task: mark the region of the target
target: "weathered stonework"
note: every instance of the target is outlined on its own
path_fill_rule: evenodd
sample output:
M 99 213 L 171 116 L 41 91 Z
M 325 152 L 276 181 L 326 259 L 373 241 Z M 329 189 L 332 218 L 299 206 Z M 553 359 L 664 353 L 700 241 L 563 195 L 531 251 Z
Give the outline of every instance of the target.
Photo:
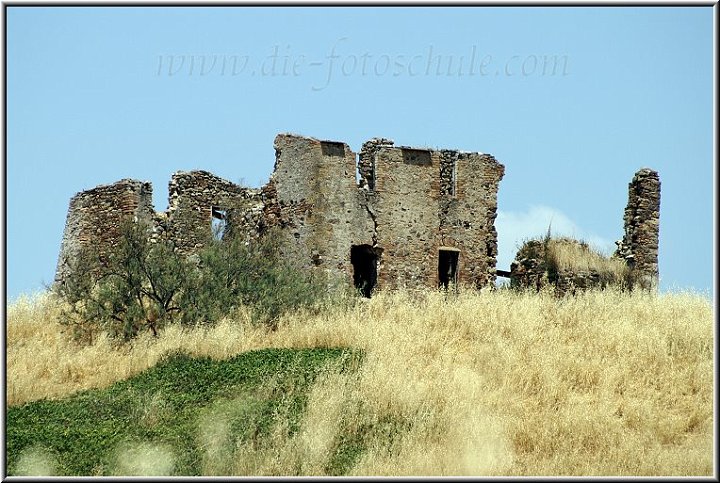
M 167 236 L 175 242 L 176 249 L 183 254 L 191 254 L 203 247 L 212 224 L 214 211 L 216 216 L 224 215 L 224 224 L 228 233 L 235 229 L 242 233 L 247 222 L 245 215 L 261 206 L 259 190 L 241 187 L 205 171 L 184 172 L 174 173 L 169 183 L 169 207 L 167 213 Z
M 625 261 L 621 274 L 616 270 L 605 271 L 593 269 L 559 269 L 547 263 L 548 258 L 545 252 L 545 244 L 538 240 L 530 240 L 522 246 L 511 265 L 510 276 L 512 285 L 521 288 L 533 288 L 537 290 L 547 285 L 553 285 L 558 293 L 574 293 L 579 289 L 595 287 L 603 287 L 609 284 L 620 284 L 627 288 L 657 289 L 659 272 L 658 266 L 659 219 L 660 197 L 660 180 L 657 172 L 644 167 L 636 173 L 629 185 L 628 203 L 624 215 L 624 238 L 616 243 L 618 247 L 611 259 Z M 573 243 L 569 239 L 562 242 Z
M 169 209 L 165 212 L 155 212 L 152 202 L 152 187 L 150 183 L 127 179 L 76 194 L 70 201 L 63 239 L 55 275 L 56 283 L 63 280 L 83 248 L 93 248 L 104 258 L 117 242 L 123 221 L 129 219 L 146 222 L 151 230 L 148 235 L 150 240 L 171 239 L 179 253 L 190 255 L 200 249 L 211 234 L 213 208 L 220 208 L 227 214 L 225 222 L 228 232 L 232 231 L 233 224 L 237 225 L 237 232 L 248 233 L 246 216 L 251 216 L 260 203 L 259 191 L 238 186 L 205 171 L 179 172 L 172 175 L 169 188 Z
M 283 245 L 286 256 L 299 262 L 300 268 L 318 270 L 330 281 L 351 281 L 353 272 L 350 257 L 351 246 L 372 242 L 373 222 L 362 207 L 361 194 L 357 187 L 356 176 L 356 157 L 347 144 L 314 139 L 287 134 L 280 134 L 275 139 L 276 162 L 274 171 L 268 183 L 263 189 L 264 212 L 263 217 L 263 229 L 277 227 L 286 236 Z
M 580 291 L 592 288 L 604 288 L 609 285 L 626 286 L 626 271 L 611 270 L 622 265 L 618 262 L 614 263 L 609 259 L 605 267 L 598 266 L 576 267 L 560 266 L 547 251 L 552 249 L 548 247 L 548 243 L 565 245 L 578 253 L 580 258 L 588 259 L 592 257 L 588 244 L 569 238 L 558 238 L 550 241 L 532 240 L 525 242 L 518 252 L 515 259 L 511 264 L 511 285 L 517 288 L 539 290 L 547 286 L 553 287 L 557 295 L 575 294 Z
M 92 246 L 97 252 L 101 260 L 105 258 L 115 245 L 119 237 L 119 229 L 126 218 L 151 222 L 154 215 L 152 204 L 152 185 L 127 178 L 112 184 L 97 186 L 96 188 L 76 194 L 70 201 L 68 213 L 56 269 L 56 280 L 63 279 L 73 267 L 74 262 L 84 247 Z
M 422 150 L 383 144 L 376 147 L 372 156 L 376 181 L 374 190 L 368 192 L 368 208 L 373 213 L 377 236 L 376 245 L 383 249 L 379 284 L 391 287 L 437 286 L 439 282 L 439 259 L 441 251 L 458 253 L 454 269 L 454 278 L 458 282 L 479 287 L 494 283 L 497 243 L 494 221 L 496 216 L 498 184 L 504 173 L 504 168 L 490 155 L 452 151 Z
M 624 238 L 616 243 L 618 246 L 615 255 L 626 260 L 633 273 L 633 281 L 640 287 L 646 289 L 656 289 L 659 280 L 658 257 L 659 235 L 660 183 L 658 172 L 644 167 L 636 173 L 629 185 L 628 203 L 624 215 Z
M 368 296 L 374 288 L 432 288 L 457 282 L 479 287 L 494 283 L 497 251 L 497 239 L 494 223 L 497 207 L 497 189 L 505 169 L 492 156 L 480 153 L 396 147 L 390 139 L 375 138 L 363 144 L 359 157 L 344 143 L 280 133 L 275 140 L 276 161 L 272 177 L 261 190 L 243 188 L 203 171 L 181 172 L 175 174 L 170 182 L 168 212 L 155 213 L 150 202 L 150 184 L 126 180 L 120 183 L 134 183 L 146 190 L 130 196 L 130 209 L 115 210 L 110 218 L 116 221 L 141 209 L 142 217 L 152 224 L 152 238 L 164 237 L 174 241 L 177 251 L 190 255 L 202 247 L 209 234 L 214 214 L 223 219 L 227 232 L 252 239 L 276 227 L 284 241 L 281 245 L 286 256 L 298 262 L 299 267 L 322 272 L 330 284 L 337 282 L 353 284 Z M 61 259 L 71 258 L 74 252 L 65 246 L 78 248 L 84 243 L 111 243 L 116 231 L 101 231 L 78 238 L 79 228 L 95 223 L 94 204 L 99 201 L 110 210 L 122 200 L 119 194 L 111 190 L 99 200 L 90 195 L 99 188 L 78 194 L 75 198 L 86 200 L 81 210 L 71 201 Z M 56 278 L 61 281 L 65 273 L 59 267 Z
M 544 244 L 538 240 L 529 240 L 523 244 L 517 253 L 513 262 L 511 262 L 510 273 L 511 286 L 516 288 L 540 290 L 550 283 L 547 268 L 544 262 L 545 256 L 545 251 Z

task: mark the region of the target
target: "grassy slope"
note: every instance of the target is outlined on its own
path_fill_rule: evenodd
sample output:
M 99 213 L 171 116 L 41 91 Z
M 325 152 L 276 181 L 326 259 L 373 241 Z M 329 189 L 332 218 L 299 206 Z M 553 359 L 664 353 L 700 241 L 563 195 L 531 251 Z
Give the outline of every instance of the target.
M 311 384 L 325 363 L 348 353 L 338 349 L 269 349 L 244 353 L 225 362 L 176 354 L 138 375 L 102 390 L 90 390 L 59 401 L 43 400 L 9 408 L 7 416 L 7 449 L 9 475 L 30 471 L 28 456 L 42 454 L 54 462 L 54 473 L 61 475 L 95 475 L 166 472 L 169 468 L 176 475 L 201 475 L 203 470 L 202 437 L 194 438 L 204 430 L 197 427 L 204 413 L 221 411 L 225 413 L 233 435 L 238 441 L 254 439 L 256 444 L 268 436 L 281 417 L 290 435 L 298 430 Z M 341 457 L 333 460 L 329 472 L 342 471 Z M 140 447 L 142 454 L 131 454 Z M 340 453 L 349 451 L 342 446 Z
M 215 327 L 184 331 L 172 326 L 155 338 L 143 336 L 130 347 L 116 348 L 102 337 L 89 346 L 76 347 L 55 321 L 58 311 L 48 299 L 22 300 L 8 308 L 7 343 L 7 402 L 12 407 L 44 398 L 60 399 L 90 388 L 108 388 L 155 366 L 165 353 L 177 351 L 221 361 L 255 349 L 306 349 L 346 346 L 363 352 L 363 363 L 354 371 L 323 370 L 307 392 L 307 404 L 298 430 L 291 438 L 286 416 L 259 441 L 242 440 L 243 429 L 231 421 L 273 392 L 263 387 L 254 395 L 233 399 L 221 398 L 195 413 L 194 431 L 183 436 L 201 448 L 199 466 L 202 474 L 330 474 L 341 471 L 357 475 L 711 475 L 713 471 L 713 302 L 697 294 L 629 294 L 615 291 L 591 292 L 560 300 L 550 295 L 500 291 L 487 293 L 463 292 L 449 299 L 438 293 L 382 293 L 367 302 L 331 309 L 319 315 L 289 314 L 272 333 L 253 326 L 246 317 L 223 321 Z M 131 474 L 134 470 L 130 460 L 174 461 L 159 472 L 188 467 L 169 441 L 163 444 L 134 440 L 114 454 L 102 471 Z M 133 412 L 138 427 L 160 421 L 169 396 L 147 390 Z M 31 445 L 22 460 L 37 467 L 65 464 L 59 455 Z M 24 423 L 17 428 L 22 432 L 32 433 Z

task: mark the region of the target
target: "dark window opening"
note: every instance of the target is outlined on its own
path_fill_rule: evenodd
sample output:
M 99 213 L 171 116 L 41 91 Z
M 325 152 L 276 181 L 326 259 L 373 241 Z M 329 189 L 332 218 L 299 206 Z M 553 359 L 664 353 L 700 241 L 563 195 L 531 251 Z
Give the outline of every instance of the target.
M 369 245 L 355 245 L 351 247 L 351 261 L 354 271 L 353 280 L 355 288 L 365 297 L 370 298 L 373 290 L 377 282 L 377 270 L 378 256 L 375 250 Z
M 227 210 L 217 207 L 213 206 L 211 209 L 212 216 L 211 227 L 212 231 L 212 235 L 215 240 L 222 240 L 225 234 L 227 226 Z
M 438 269 L 439 287 L 447 289 L 451 284 L 456 285 L 457 283 L 457 272 L 459 256 L 459 250 L 441 249 L 439 251 L 439 262 Z
M 403 161 L 408 164 L 419 165 L 431 165 L 432 163 L 430 153 L 431 152 L 427 150 L 409 149 L 402 149 Z
M 324 156 L 336 156 L 343 157 L 345 154 L 344 143 L 338 142 L 325 141 L 321 141 L 321 151 Z

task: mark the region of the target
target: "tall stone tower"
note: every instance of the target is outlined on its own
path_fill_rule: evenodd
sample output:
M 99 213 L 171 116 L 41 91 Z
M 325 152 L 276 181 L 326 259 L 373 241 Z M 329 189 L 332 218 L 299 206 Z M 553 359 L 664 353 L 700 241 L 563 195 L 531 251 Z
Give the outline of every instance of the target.
M 644 167 L 636 173 L 629 185 L 628 202 L 624 216 L 624 236 L 622 240 L 617 242 L 618 248 L 615 255 L 625 259 L 632 272 L 634 283 L 642 289 L 656 289 L 659 280 L 658 259 L 659 231 L 660 186 L 659 174 L 655 171 Z

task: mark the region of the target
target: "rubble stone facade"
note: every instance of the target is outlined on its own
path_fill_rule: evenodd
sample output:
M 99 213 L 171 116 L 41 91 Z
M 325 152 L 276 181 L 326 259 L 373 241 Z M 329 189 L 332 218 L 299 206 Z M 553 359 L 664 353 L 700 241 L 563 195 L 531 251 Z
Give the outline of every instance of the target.
M 69 208 L 58 260 L 55 279 L 62 280 L 72 268 L 83 247 L 93 246 L 101 259 L 105 258 L 115 245 L 119 237 L 121 225 L 127 218 L 151 222 L 155 214 L 152 203 L 152 184 L 130 179 L 123 179 L 113 184 L 98 186 L 90 190 L 78 193 L 70 200 Z
M 628 193 L 628 202 L 624 216 L 624 238 L 616 243 L 618 246 L 615 255 L 626 260 L 633 273 L 633 282 L 645 289 L 653 289 L 657 287 L 659 279 L 658 257 L 659 235 L 660 183 L 658 172 L 647 168 L 643 168 L 637 172 L 629 184 Z
M 156 214 L 151 207 L 151 184 L 128 180 L 80 193 L 71 200 L 56 278 L 61 281 L 72 257 L 83 244 L 112 244 L 123 216 L 139 216 L 151 222 L 154 237 L 168 237 L 181 253 L 190 255 L 202 247 L 216 220 L 225 233 L 252 239 L 275 227 L 284 239 L 283 251 L 303 268 L 323 272 L 328 281 L 352 284 L 368 296 L 377 288 L 432 288 L 457 282 L 478 287 L 494 284 L 497 249 L 497 237 L 494 225 L 497 208 L 497 190 L 505 168 L 488 154 L 395 146 L 392 140 L 376 138 L 364 143 L 358 156 L 344 143 L 281 133 L 275 140 L 276 163 L 270 181 L 259 190 L 244 188 L 203 171 L 181 172 L 174 174 L 170 182 L 168 211 Z M 96 230 L 91 233 L 84 227 L 110 223 L 115 230 Z
M 245 214 L 250 213 L 260 205 L 259 190 L 242 187 L 218 177 L 206 171 L 193 171 L 189 172 L 178 172 L 172 175 L 169 185 L 169 207 L 167 213 L 167 237 L 174 241 L 176 249 L 182 254 L 189 255 L 202 248 L 213 226 L 213 219 L 218 221 L 215 225 L 216 231 L 227 230 L 227 234 L 237 225 L 242 227 Z

